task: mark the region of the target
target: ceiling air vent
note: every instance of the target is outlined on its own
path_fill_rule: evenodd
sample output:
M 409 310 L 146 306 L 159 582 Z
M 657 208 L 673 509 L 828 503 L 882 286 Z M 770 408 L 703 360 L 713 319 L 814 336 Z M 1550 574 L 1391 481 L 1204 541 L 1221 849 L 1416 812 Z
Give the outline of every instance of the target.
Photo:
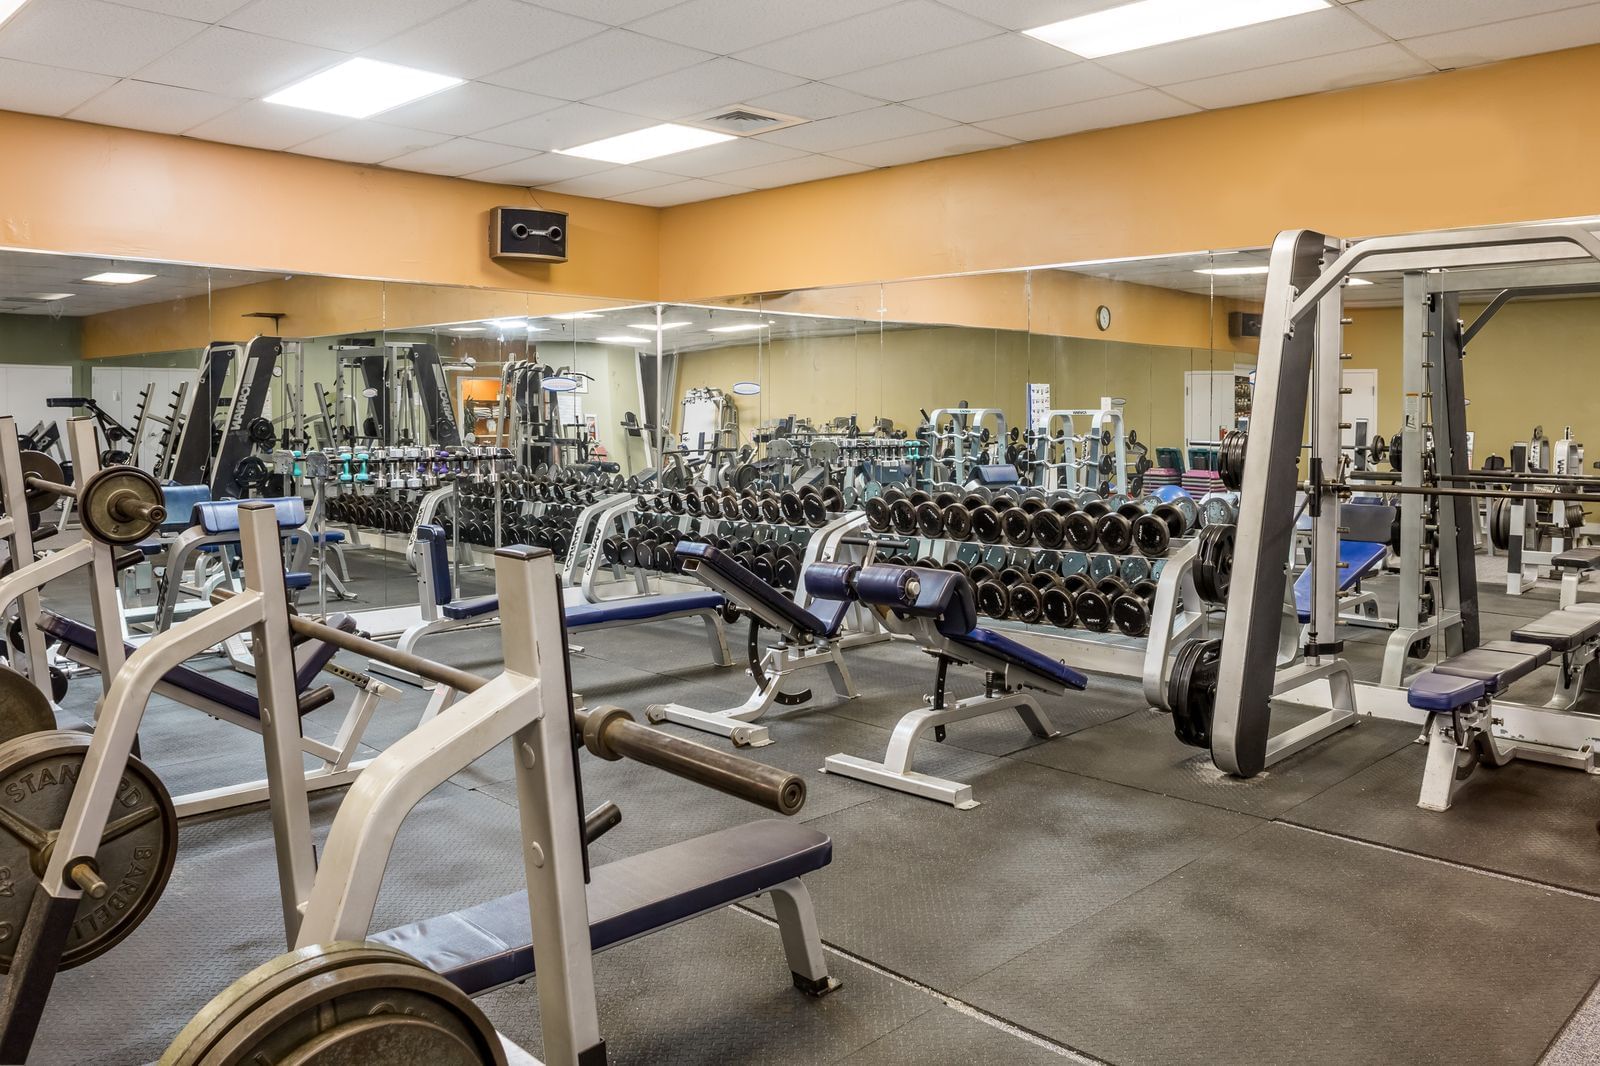
M 804 123 L 807 119 L 783 114 L 747 105 L 737 105 L 720 109 L 688 121 L 700 127 L 738 136 L 746 136 L 768 132 Z

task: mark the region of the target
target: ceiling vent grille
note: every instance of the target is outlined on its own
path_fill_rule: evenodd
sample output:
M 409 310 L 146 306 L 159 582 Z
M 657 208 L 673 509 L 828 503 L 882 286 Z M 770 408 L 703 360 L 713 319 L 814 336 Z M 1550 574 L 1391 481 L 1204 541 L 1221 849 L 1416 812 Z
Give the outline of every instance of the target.
M 747 105 L 735 105 L 719 109 L 688 121 L 701 127 L 739 136 L 746 136 L 768 132 L 804 123 L 809 120 Z

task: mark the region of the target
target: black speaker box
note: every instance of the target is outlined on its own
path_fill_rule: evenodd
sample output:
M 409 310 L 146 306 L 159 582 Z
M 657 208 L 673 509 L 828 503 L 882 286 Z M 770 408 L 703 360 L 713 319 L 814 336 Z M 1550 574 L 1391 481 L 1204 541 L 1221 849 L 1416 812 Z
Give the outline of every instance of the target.
M 567 262 L 567 213 L 510 207 L 497 207 L 491 211 L 490 228 L 490 254 L 492 258 L 530 259 L 551 262 Z
M 1234 338 L 1251 337 L 1260 337 L 1262 332 L 1262 316 L 1258 314 L 1234 311 L 1229 313 L 1229 335 Z

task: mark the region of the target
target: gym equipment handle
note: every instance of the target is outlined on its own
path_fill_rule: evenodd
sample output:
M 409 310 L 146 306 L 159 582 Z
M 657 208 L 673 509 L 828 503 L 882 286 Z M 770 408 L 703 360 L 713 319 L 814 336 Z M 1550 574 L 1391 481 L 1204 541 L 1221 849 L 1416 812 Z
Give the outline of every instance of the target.
M 675 736 L 636 721 L 624 710 L 613 706 L 574 711 L 575 724 L 586 747 L 597 756 L 611 760 L 627 757 L 785 815 L 795 814 L 804 804 L 807 789 L 802 776 Z M 464 693 L 472 693 L 487 683 L 483 677 L 296 615 L 288 616 L 291 630 L 309 639 L 322 640 L 344 650 L 385 663 Z M 221 587 L 211 594 L 215 604 L 237 594 Z

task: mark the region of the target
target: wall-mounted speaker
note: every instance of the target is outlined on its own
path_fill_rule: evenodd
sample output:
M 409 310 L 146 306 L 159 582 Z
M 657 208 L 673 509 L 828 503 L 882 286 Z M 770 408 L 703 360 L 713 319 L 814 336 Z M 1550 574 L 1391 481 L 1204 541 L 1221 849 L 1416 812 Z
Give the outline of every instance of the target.
M 1234 311 L 1229 313 L 1229 336 L 1235 338 L 1260 337 L 1262 332 L 1262 316 L 1258 314 Z
M 490 254 L 492 258 L 528 259 L 552 262 L 567 262 L 567 213 L 510 207 L 497 207 L 492 210 L 490 221 Z

